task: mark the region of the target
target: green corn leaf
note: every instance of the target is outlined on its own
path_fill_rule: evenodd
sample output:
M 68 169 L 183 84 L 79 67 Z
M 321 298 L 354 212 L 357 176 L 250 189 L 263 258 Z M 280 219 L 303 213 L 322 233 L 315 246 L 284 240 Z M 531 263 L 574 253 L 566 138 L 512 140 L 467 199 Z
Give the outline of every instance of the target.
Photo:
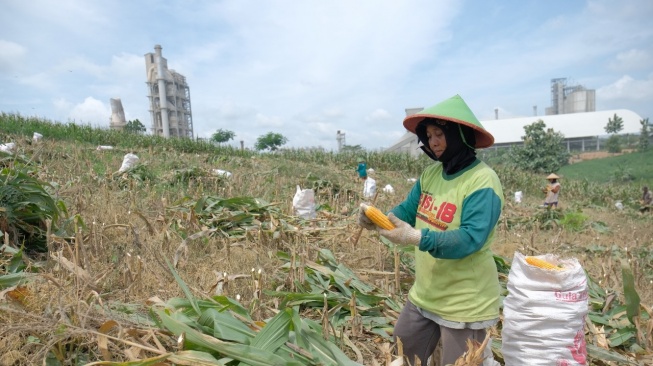
M 321 360 L 324 365 L 343 366 L 356 366 L 361 365 L 350 359 L 334 344 L 323 339 L 321 334 L 318 334 L 314 331 L 306 327 L 302 330 L 303 336 L 307 338 L 311 346 L 311 351 L 317 358 Z
M 204 206 L 206 201 L 206 197 L 200 197 L 202 198 L 198 199 L 195 205 L 194 210 L 195 213 L 198 214 L 202 213 L 202 210 Z
M 192 307 L 198 316 L 201 312 L 195 298 L 190 291 L 188 287 L 166 257 L 166 263 L 178 284 L 186 296 Z
M 631 342 L 631 340 L 634 340 L 636 336 L 636 329 L 632 326 L 626 327 L 619 329 L 607 339 L 611 347 L 616 347 L 620 346 L 625 345 Z
M 156 312 L 165 328 L 174 333 L 177 337 L 185 333 L 185 342 L 186 346 L 200 350 L 216 352 L 227 357 L 240 361 L 253 366 L 281 366 L 300 365 L 296 363 L 290 363 L 285 359 L 269 351 L 247 345 L 222 341 L 200 332 L 183 323 L 177 321 L 170 316 L 163 310 L 157 310 Z
M 35 275 L 23 272 L 13 273 L 5 275 L 0 276 L 0 289 L 2 289 L 22 284 L 28 281 L 28 280 Z
M 228 311 L 222 312 L 215 309 L 207 309 L 202 314 L 198 320 L 198 323 L 211 329 L 214 337 L 225 340 L 246 344 L 250 344 L 251 340 L 254 338 L 255 334 L 246 324 L 235 318 Z
M 604 316 L 592 313 L 591 313 L 589 314 L 588 315 L 589 319 L 594 323 L 608 326 L 612 326 L 611 320 Z
M 614 351 L 601 348 L 595 345 L 589 343 L 586 345 L 589 358 L 602 361 L 612 361 L 617 362 L 621 365 L 638 365 L 637 363 L 630 360 L 624 356 Z
M 101 361 L 92 363 L 93 365 L 114 366 L 153 366 L 166 364 L 166 361 L 170 361 L 176 365 L 221 366 L 226 366 L 228 363 L 216 359 L 209 353 L 198 351 L 181 351 L 174 353 L 170 353 L 136 361 L 124 362 Z
M 288 336 L 292 322 L 292 314 L 293 312 L 291 308 L 286 308 L 281 311 L 265 325 L 265 327 L 256 335 L 251 344 L 254 347 L 260 348 L 269 351 L 274 352 L 290 338 Z
M 628 320 L 633 324 L 635 324 L 633 318 L 640 315 L 640 298 L 635 288 L 634 277 L 632 271 L 628 262 L 623 258 L 621 262 L 624 293 L 624 295 L 626 302 L 626 308 Z
M 237 301 L 232 299 L 225 296 L 213 296 L 211 299 L 225 308 L 222 309 L 228 309 L 248 320 L 248 321 L 252 321 L 251 317 L 248 310 L 244 307 Z
M 171 355 L 168 359 L 176 365 L 201 366 L 226 366 L 227 364 L 217 359 L 210 354 L 205 352 L 188 350 L 190 351 L 183 351 L 177 352 Z
M 139 360 L 135 361 L 123 362 L 105 361 L 93 362 L 92 365 L 113 366 L 153 366 L 158 365 L 165 364 L 165 361 L 169 359 L 173 355 L 171 352 L 166 354 L 160 355 L 153 357 Z M 44 364 L 51 364 L 47 360 Z

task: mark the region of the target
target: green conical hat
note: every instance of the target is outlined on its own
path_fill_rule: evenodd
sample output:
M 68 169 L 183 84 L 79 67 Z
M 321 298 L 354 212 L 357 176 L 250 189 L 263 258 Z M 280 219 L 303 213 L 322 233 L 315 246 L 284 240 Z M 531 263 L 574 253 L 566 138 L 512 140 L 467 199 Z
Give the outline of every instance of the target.
M 482 125 L 464 101 L 458 94 L 431 107 L 425 109 L 415 114 L 406 117 L 403 122 L 404 127 L 410 131 L 416 134 L 416 129 L 420 122 L 428 118 L 443 120 L 461 124 L 469 127 L 474 130 L 476 139 L 475 148 L 486 148 L 491 146 L 494 142 L 494 138 Z

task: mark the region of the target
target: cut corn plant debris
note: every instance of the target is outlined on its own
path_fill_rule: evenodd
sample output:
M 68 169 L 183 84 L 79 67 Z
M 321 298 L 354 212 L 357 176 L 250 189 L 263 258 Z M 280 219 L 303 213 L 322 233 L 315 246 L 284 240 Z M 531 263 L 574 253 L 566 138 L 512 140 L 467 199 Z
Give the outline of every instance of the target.
M 222 296 L 215 296 L 205 300 L 199 300 L 194 298 L 187 286 L 171 266 L 170 269 L 186 295 L 186 299 L 173 299 L 165 304 L 152 307 L 152 314 L 160 328 L 168 330 L 177 338 L 182 337 L 184 341 L 180 351 L 194 351 L 193 357 L 201 357 L 207 365 L 228 365 L 242 363 L 256 366 L 279 365 L 360 365 L 348 358 L 334 343 L 323 339 L 321 326 L 316 322 L 300 318 L 297 307 L 287 306 L 277 312 L 275 316 L 265 322 L 252 320 L 247 310 L 235 300 Z M 185 358 L 187 353 L 174 354 Z
M 401 365 L 401 345 L 392 343 L 392 330 L 414 277 L 414 246 L 396 246 L 371 231 L 362 236 L 353 253 L 349 244 L 362 189 L 351 168 L 356 165 L 358 154 L 287 149 L 267 155 L 183 139 L 169 139 L 120 133 L 71 124 L 57 124 L 0 113 L 1 141 L 17 141 L 16 154 L 0 156 L 0 170 L 23 173 L 36 180 L 55 202 L 60 214 L 38 227 L 47 240 L 49 256 L 30 257 L 28 242 L 7 225 L 12 208 L 0 207 L 0 321 L 0 364 L 212 365 L 279 364 L 312 365 Z M 633 193 L 642 189 L 637 183 L 610 184 L 566 179 L 560 210 L 539 209 L 542 177 L 496 165 L 507 199 L 516 191 L 524 191 L 522 203 L 506 202 L 495 237 L 495 262 L 504 297 L 510 264 L 506 257 L 521 247 L 532 256 L 549 253 L 578 256 L 588 272 L 590 309 L 585 328 L 589 365 L 653 365 L 653 324 L 649 290 L 653 275 L 653 254 L 646 215 L 639 215 Z M 378 207 L 392 207 L 412 188 L 416 178 L 432 161 L 426 157 L 414 159 L 406 155 L 368 152 L 364 155 L 376 172 L 375 178 L 398 189 L 396 197 L 380 193 Z M 292 215 L 290 200 L 297 184 L 316 189 L 317 219 L 303 221 Z M 127 151 L 137 153 L 145 164 L 117 177 L 110 174 Z M 494 359 L 501 362 L 501 322 L 491 336 Z M 206 175 L 215 165 L 235 173 L 229 181 Z M 99 144 L 116 146 L 114 152 L 88 153 Z M 41 144 L 28 144 L 35 130 L 45 135 Z M 624 203 L 623 211 L 614 209 L 617 198 Z M 0 199 L 16 197 L 2 193 Z

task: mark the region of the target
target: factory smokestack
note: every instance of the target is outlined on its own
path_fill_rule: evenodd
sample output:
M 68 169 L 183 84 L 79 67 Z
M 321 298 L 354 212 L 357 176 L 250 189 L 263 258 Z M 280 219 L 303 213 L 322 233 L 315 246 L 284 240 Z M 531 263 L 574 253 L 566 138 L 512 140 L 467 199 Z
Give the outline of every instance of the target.
M 162 47 L 156 44 L 155 49 L 157 68 L 157 79 L 159 91 L 159 100 L 161 112 L 162 126 L 163 133 L 163 137 L 170 138 L 169 117 L 167 103 L 167 99 L 165 83 L 165 75 L 163 70 L 162 53 Z
M 126 124 L 126 120 L 123 107 L 120 98 L 110 98 L 110 104 L 112 113 L 110 123 L 110 129 L 122 130 Z

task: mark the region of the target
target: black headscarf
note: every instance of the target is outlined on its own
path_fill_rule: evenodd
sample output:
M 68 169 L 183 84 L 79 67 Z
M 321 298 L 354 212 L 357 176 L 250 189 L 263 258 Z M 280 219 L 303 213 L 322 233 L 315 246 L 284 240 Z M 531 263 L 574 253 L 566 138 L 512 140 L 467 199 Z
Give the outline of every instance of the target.
M 419 141 L 424 145 L 420 147 L 430 158 L 443 164 L 443 168 L 446 174 L 454 174 L 468 166 L 474 162 L 476 158 L 476 152 L 474 148 L 476 141 L 474 131 L 469 127 L 453 122 L 427 118 L 418 124 L 416 131 Z M 425 128 L 429 125 L 433 125 L 441 129 L 444 133 L 447 146 L 445 150 L 439 158 L 430 150 Z

